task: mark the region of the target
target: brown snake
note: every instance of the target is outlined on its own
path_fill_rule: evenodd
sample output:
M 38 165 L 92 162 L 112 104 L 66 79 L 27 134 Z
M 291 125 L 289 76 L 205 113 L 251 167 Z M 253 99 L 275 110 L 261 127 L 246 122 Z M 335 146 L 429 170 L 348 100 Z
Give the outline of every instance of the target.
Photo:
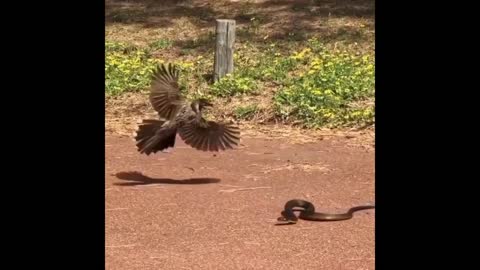
M 316 213 L 314 205 L 310 202 L 303 200 L 295 199 L 287 202 L 285 205 L 284 209 L 281 213 L 282 216 L 277 219 L 280 222 L 275 225 L 283 225 L 296 224 L 299 218 L 304 220 L 315 221 L 334 221 L 347 220 L 352 218 L 354 212 L 362 210 L 370 209 L 374 209 L 376 205 L 366 205 L 354 207 L 350 208 L 346 213 L 336 214 L 320 213 Z M 294 211 L 299 211 L 300 213 L 298 217 L 294 214 Z M 302 209 L 293 209 L 297 207 Z

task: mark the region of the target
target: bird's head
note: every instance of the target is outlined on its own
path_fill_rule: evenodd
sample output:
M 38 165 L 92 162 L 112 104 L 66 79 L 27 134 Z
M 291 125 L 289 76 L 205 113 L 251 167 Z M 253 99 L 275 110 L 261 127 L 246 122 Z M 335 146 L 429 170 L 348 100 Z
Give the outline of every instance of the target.
M 193 102 L 192 103 L 192 109 L 197 113 L 201 112 L 205 107 L 213 107 L 213 104 L 208 101 L 207 99 L 201 98 L 199 99 L 198 99 Z

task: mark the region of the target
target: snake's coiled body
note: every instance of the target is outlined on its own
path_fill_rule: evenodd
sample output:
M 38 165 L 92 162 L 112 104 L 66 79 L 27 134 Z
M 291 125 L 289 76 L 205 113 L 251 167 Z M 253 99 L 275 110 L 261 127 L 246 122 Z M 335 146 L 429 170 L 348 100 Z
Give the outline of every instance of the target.
M 334 221 L 347 220 L 352 218 L 354 212 L 362 210 L 371 209 L 375 208 L 375 205 L 366 205 L 353 207 L 349 209 L 346 213 L 335 214 L 321 213 L 316 213 L 314 205 L 310 202 L 303 200 L 295 199 L 287 202 L 285 205 L 284 209 L 281 213 L 282 216 L 277 219 L 280 223 L 277 224 L 280 225 L 295 224 L 298 220 L 298 218 L 305 220 L 314 221 Z M 294 214 L 294 211 L 299 211 L 300 213 L 298 217 Z

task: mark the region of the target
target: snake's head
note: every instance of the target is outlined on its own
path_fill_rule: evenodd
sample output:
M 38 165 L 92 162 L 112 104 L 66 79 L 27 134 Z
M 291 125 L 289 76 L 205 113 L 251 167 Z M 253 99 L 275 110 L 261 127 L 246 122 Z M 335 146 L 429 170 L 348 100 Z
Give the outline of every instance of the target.
M 289 220 L 283 217 L 279 217 L 277 220 L 278 222 L 274 225 L 288 225 L 295 224 L 298 222 L 295 220 Z
M 285 211 L 282 211 L 281 214 L 282 216 L 277 218 L 278 223 L 277 221 L 276 225 L 286 225 L 295 224 L 297 223 L 297 219 L 296 217 L 288 218 L 286 216 Z

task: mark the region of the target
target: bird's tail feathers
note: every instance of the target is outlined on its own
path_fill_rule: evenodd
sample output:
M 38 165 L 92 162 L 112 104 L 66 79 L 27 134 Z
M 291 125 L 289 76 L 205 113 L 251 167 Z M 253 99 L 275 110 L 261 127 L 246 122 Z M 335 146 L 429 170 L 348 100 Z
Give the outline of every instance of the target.
M 137 130 L 134 137 L 136 142 L 137 149 L 140 153 L 144 153 L 148 155 L 164 150 L 170 147 L 174 147 L 176 135 L 176 128 L 169 127 L 164 125 L 166 121 L 160 120 L 156 120 L 146 119 L 141 122 L 138 126 Z

